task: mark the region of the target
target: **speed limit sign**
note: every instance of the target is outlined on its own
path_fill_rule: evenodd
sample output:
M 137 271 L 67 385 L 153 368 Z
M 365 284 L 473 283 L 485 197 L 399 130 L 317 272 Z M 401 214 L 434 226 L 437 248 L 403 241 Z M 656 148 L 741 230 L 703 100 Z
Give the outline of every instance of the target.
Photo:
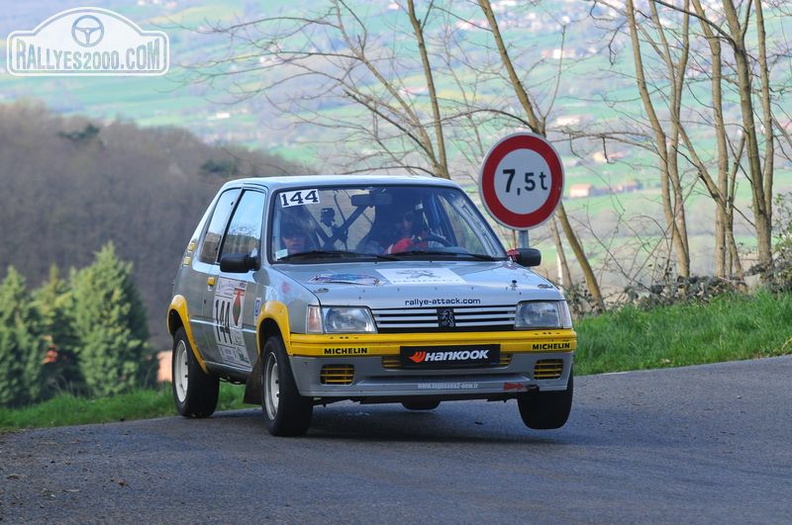
M 530 133 L 516 133 L 503 138 L 492 147 L 485 157 L 480 170 L 479 188 L 482 201 L 491 215 L 501 224 L 514 229 L 523 230 L 540 225 L 551 217 L 561 199 L 564 179 L 563 166 L 559 155 L 550 143 L 541 136 Z

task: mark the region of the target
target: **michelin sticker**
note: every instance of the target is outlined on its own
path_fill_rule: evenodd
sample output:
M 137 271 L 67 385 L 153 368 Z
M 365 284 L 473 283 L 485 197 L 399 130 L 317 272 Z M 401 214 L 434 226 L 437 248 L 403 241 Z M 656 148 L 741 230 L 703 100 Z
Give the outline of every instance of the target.
M 213 313 L 215 325 L 215 336 L 220 355 L 225 362 L 236 365 L 249 365 L 250 363 L 246 350 L 242 331 L 245 297 L 247 282 L 235 279 L 219 278 L 216 287 L 213 308 Z
M 413 269 L 378 269 L 377 271 L 393 284 L 397 285 L 414 284 L 465 284 L 464 279 L 449 269 L 445 268 L 417 268 Z

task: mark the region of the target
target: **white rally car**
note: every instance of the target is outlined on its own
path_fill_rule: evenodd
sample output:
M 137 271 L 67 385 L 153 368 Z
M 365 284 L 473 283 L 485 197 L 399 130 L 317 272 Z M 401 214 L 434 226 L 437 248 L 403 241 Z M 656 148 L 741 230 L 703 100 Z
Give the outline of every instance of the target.
M 493 401 L 516 400 L 523 422 L 532 429 L 560 428 L 568 420 L 573 394 L 573 355 L 577 343 L 566 301 L 557 287 L 527 268 L 540 264 L 540 253 L 530 248 L 508 254 L 473 202 L 456 183 L 436 178 L 401 176 L 296 176 L 246 179 L 226 183 L 211 202 L 188 245 L 175 278 L 173 298 L 167 313 L 167 326 L 173 337 L 173 391 L 178 412 L 185 417 L 208 417 L 216 408 L 220 380 L 246 383 L 245 401 L 262 405 L 268 429 L 273 435 L 299 435 L 308 431 L 314 407 L 343 399 L 364 403 L 400 403 L 409 410 L 431 410 L 444 401 L 478 399 Z

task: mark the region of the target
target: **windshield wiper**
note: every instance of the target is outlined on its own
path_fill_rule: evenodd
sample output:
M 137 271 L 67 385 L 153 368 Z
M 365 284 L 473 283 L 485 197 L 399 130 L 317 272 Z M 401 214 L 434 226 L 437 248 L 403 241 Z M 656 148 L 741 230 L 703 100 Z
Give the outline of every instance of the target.
M 323 258 L 340 258 L 357 257 L 361 255 L 355 252 L 340 250 L 310 250 L 312 251 L 301 252 L 287 255 L 278 259 L 278 261 L 282 261 L 302 259 Z
M 363 253 L 351 251 L 339 250 L 313 250 L 311 251 L 303 252 L 287 255 L 277 260 L 280 262 L 294 260 L 332 258 L 374 258 L 382 260 L 398 260 L 398 258 L 391 255 L 385 255 L 370 253 Z
M 467 256 L 478 260 L 491 261 L 502 261 L 507 259 L 509 257 L 498 257 L 485 254 L 469 253 L 462 253 L 461 256 Z
M 460 257 L 466 257 L 486 261 L 501 261 L 506 259 L 506 257 L 497 257 L 485 254 L 479 254 L 462 251 L 425 250 L 408 250 L 410 251 L 398 252 L 391 255 L 398 257 L 405 256 L 427 256 Z

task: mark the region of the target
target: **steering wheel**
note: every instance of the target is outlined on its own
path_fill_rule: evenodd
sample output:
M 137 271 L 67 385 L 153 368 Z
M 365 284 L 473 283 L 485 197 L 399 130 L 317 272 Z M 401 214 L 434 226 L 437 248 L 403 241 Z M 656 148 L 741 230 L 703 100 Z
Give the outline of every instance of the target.
M 445 238 L 439 235 L 434 234 L 430 234 L 425 236 L 421 236 L 419 242 L 436 242 L 444 246 L 444 247 L 448 247 L 453 246 L 452 242 Z

